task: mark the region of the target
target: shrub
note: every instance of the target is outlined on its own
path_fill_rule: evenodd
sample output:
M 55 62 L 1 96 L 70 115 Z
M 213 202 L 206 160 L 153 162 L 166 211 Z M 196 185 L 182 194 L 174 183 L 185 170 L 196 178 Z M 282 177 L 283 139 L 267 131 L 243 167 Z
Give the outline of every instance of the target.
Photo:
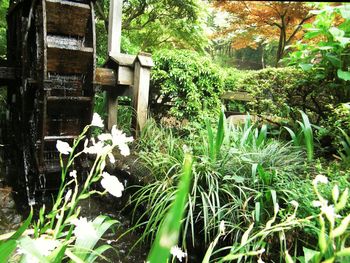
M 333 145 L 336 149 L 340 150 L 341 146 L 341 141 L 343 141 L 346 137 L 344 133 L 349 136 L 350 134 L 350 103 L 343 103 L 345 104 L 341 104 L 336 107 L 332 108 L 331 115 L 328 122 L 325 123 L 327 134 L 332 136 L 336 138 L 333 143 Z
M 220 96 L 223 90 L 223 82 L 219 68 L 212 63 L 210 59 L 202 56 L 195 52 L 187 50 L 161 50 L 153 55 L 155 66 L 152 71 L 151 84 L 151 109 L 155 117 L 161 117 L 169 115 L 173 116 L 179 119 L 200 119 L 204 111 L 211 115 L 216 114 L 221 108 Z
M 254 101 L 250 103 L 250 109 L 255 112 L 262 115 L 271 115 L 286 118 L 296 119 L 299 114 L 298 109 L 308 113 L 313 123 L 319 123 L 322 119 L 326 119 L 329 108 L 328 104 L 337 104 L 339 100 L 331 90 L 329 86 L 316 78 L 311 72 L 307 72 L 291 67 L 287 68 L 269 68 L 257 71 L 252 71 L 236 83 L 236 90 L 245 90 L 251 93 L 254 97 Z

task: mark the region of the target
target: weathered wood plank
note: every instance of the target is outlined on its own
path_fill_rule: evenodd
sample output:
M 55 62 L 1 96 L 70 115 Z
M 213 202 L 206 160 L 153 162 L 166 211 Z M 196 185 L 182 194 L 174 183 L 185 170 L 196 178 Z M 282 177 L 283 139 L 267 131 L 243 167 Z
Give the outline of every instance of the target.
M 46 0 L 47 16 L 47 32 L 50 33 L 66 35 L 75 36 L 79 36 L 83 37 L 86 33 L 87 25 L 88 20 L 91 14 L 89 5 L 74 2 L 58 0 Z
M 115 87 L 117 83 L 117 78 L 116 73 L 114 70 L 106 68 L 98 68 L 96 69 L 95 80 L 95 84 L 98 85 Z
M 222 99 L 229 100 L 247 101 L 251 101 L 253 100 L 253 96 L 249 93 L 247 92 L 231 91 L 227 91 L 229 92 L 225 92 L 221 97 Z
M 51 72 L 75 74 L 87 72 L 88 69 L 90 69 L 93 63 L 92 58 L 93 60 L 93 52 L 92 48 L 83 48 L 80 50 L 75 50 L 58 48 L 54 46 L 48 46 L 47 53 L 47 72 Z
M 119 66 L 118 69 L 118 74 L 117 81 L 119 85 L 128 85 L 130 86 L 134 84 L 134 73 L 133 68 L 128 67 L 124 66 Z
M 119 54 L 120 52 L 121 39 L 122 19 L 122 12 L 123 0 L 110 0 L 109 18 L 108 39 L 108 53 L 111 54 Z
M 143 129 L 146 123 L 148 115 L 149 92 L 150 78 L 150 67 L 142 67 L 140 61 L 137 59 L 135 63 L 134 76 L 133 99 L 133 107 L 136 114 L 133 119 L 132 124 L 133 122 L 134 133 L 135 137 L 139 137 L 139 132 Z

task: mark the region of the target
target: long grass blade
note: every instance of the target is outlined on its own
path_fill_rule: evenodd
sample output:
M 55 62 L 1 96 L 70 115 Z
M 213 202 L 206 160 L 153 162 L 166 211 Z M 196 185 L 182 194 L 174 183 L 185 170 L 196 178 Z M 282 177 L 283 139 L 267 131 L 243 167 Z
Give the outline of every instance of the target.
M 308 160 L 311 161 L 313 160 L 314 152 L 314 146 L 313 133 L 312 129 L 311 124 L 308 117 L 303 111 L 299 111 L 301 114 L 303 121 L 303 126 L 302 126 L 305 142 L 307 153 Z
M 187 197 L 189 192 L 191 180 L 192 166 L 192 156 L 189 154 L 185 154 L 185 158 L 183 168 L 183 175 L 179 184 L 178 191 L 172 205 L 170 209 L 166 215 L 162 225 L 157 233 L 155 241 L 151 249 L 148 259 L 149 263 L 167 262 L 170 255 L 170 248 L 177 244 L 181 225 L 181 221 L 183 216 Z

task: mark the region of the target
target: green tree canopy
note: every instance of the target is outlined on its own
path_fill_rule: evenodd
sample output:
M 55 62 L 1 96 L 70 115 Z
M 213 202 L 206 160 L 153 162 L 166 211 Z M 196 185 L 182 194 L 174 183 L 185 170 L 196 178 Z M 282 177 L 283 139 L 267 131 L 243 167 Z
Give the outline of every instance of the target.
M 199 51 L 203 50 L 206 43 L 203 27 L 205 21 L 202 20 L 204 11 L 203 4 L 198 0 L 179 0 L 175 1 L 159 0 L 129 0 L 123 2 L 122 48 L 123 52 L 134 53 L 140 51 L 153 52 L 155 49 L 172 47 L 177 48 L 186 48 Z M 108 38 L 106 34 L 108 27 L 108 18 L 109 0 L 98 0 L 96 3 L 96 13 L 99 20 L 97 27 L 98 34 L 102 34 L 102 38 Z M 106 45 L 106 41 L 101 40 L 98 44 Z

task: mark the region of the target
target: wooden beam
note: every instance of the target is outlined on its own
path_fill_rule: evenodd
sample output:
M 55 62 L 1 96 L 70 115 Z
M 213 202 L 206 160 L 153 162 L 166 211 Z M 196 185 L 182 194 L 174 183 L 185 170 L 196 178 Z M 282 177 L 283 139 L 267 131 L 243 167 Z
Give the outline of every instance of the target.
M 246 101 L 252 101 L 254 99 L 252 95 L 251 94 L 247 92 L 233 91 L 227 91 L 229 92 L 225 92 L 221 97 L 221 99 L 229 100 Z
M 144 127 L 146 123 L 148 115 L 149 90 L 150 82 L 150 75 L 151 67 L 143 66 L 141 65 L 142 59 L 139 58 L 140 54 L 135 62 L 134 75 L 133 99 L 133 107 L 136 114 L 133 118 L 132 125 L 133 123 L 134 135 L 136 137 L 138 137 L 140 132 Z
M 116 86 L 117 80 L 116 72 L 112 69 L 106 68 L 98 68 L 96 69 L 95 80 L 95 84 L 97 85 L 114 87 Z
M 110 0 L 109 17 L 108 39 L 108 54 L 120 54 L 121 39 L 122 17 L 122 12 L 123 0 Z

